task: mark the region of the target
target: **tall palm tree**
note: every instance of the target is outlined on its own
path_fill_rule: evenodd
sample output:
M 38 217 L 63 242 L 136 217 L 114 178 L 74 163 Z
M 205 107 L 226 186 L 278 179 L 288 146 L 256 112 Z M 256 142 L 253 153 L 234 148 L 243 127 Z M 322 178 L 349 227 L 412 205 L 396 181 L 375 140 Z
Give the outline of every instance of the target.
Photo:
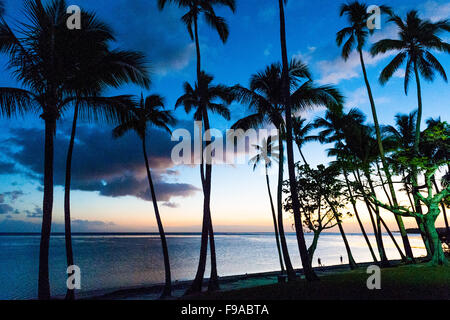
M 129 118 L 125 118 L 123 122 L 113 130 L 113 136 L 117 138 L 122 136 L 129 131 L 133 131 L 138 135 L 142 142 L 143 152 L 146 169 L 149 185 L 150 193 L 152 200 L 163 251 L 165 271 L 165 285 L 162 297 L 171 296 L 171 279 L 169 255 L 166 238 L 158 206 L 156 193 L 152 179 L 150 167 L 147 152 L 146 138 L 147 134 L 147 130 L 149 126 L 160 128 L 170 133 L 169 125 L 173 125 L 175 120 L 169 111 L 163 110 L 164 106 L 163 98 L 158 95 L 150 95 L 144 99 L 142 95 L 139 104 L 130 108 L 129 112 L 131 113 Z
M 67 155 L 66 166 L 64 208 L 67 266 L 74 265 L 74 261 L 71 234 L 70 190 L 71 186 L 71 169 L 77 123 L 79 114 L 88 121 L 107 122 L 111 124 L 116 124 L 126 111 L 128 106 L 132 103 L 129 96 L 121 96 L 106 98 L 99 96 L 105 87 L 119 87 L 122 83 L 132 82 L 148 88 L 149 81 L 146 69 L 141 57 L 137 52 L 129 51 L 109 50 L 109 44 L 114 38 L 112 31 L 104 24 L 96 19 L 94 15 L 90 15 L 83 11 L 81 20 L 82 24 L 80 32 L 73 35 L 84 41 L 84 46 L 76 47 L 77 51 L 73 53 L 77 69 L 71 78 L 66 81 L 66 86 L 73 96 L 74 111 L 71 134 Z M 68 289 L 66 298 L 74 299 L 74 290 Z
M 3 19 L 0 24 L 0 50 L 9 56 L 8 67 L 18 82 L 22 84 L 22 88 L 0 88 L 0 108 L 2 113 L 7 116 L 33 111 L 39 113 L 45 124 L 44 184 L 43 214 L 39 262 L 38 299 L 50 299 L 50 291 L 48 261 L 53 202 L 53 174 L 54 136 L 56 132 L 56 122 L 67 108 L 74 101 L 72 84 L 81 61 L 82 48 L 88 43 L 92 43 L 94 37 L 107 38 L 108 29 L 104 26 L 97 24 L 100 29 L 93 33 L 93 38 L 89 38 L 89 32 L 68 30 L 66 23 L 69 16 L 66 12 L 67 8 L 66 2 L 62 0 L 54 0 L 45 7 L 40 0 L 30 0 L 25 2 L 24 11 L 27 22 L 21 23 L 17 30 L 12 30 Z M 133 74 L 139 78 L 144 79 L 141 69 L 134 69 Z M 140 55 L 135 55 L 133 61 L 141 63 L 144 58 Z M 84 14 L 89 22 L 96 19 L 92 14 Z
M 418 103 L 417 120 L 414 145 L 414 152 L 419 155 L 420 130 L 420 126 L 422 119 L 422 94 L 421 89 L 420 76 L 429 81 L 433 81 L 436 71 L 447 82 L 447 77 L 444 69 L 440 63 L 430 51 L 433 50 L 440 52 L 450 52 L 450 45 L 438 37 L 441 32 L 450 32 L 450 22 L 447 20 L 441 20 L 434 23 L 428 20 L 424 20 L 419 17 L 417 11 L 413 10 L 408 12 L 404 22 L 398 15 L 394 15 L 388 20 L 395 23 L 398 29 L 398 35 L 400 39 L 388 39 L 380 40 L 372 46 L 371 53 L 373 55 L 382 54 L 391 51 L 400 51 L 387 66 L 383 70 L 379 78 L 380 84 L 385 84 L 402 65 L 406 62 L 404 89 L 407 95 L 410 77 L 413 73 L 416 81 Z
M 183 106 L 186 112 L 189 113 L 195 109 L 194 116 L 194 121 L 203 121 L 206 135 L 206 141 L 211 141 L 209 120 L 208 113 L 211 112 L 218 114 L 228 120 L 230 119 L 230 114 L 228 106 L 234 99 L 234 95 L 231 89 L 222 85 L 212 85 L 213 77 L 202 72 L 199 80 L 193 88 L 187 81 L 184 85 L 184 93 L 177 101 L 175 107 Z M 202 153 L 202 161 L 200 169 L 202 173 L 202 185 L 205 197 L 204 206 L 204 212 L 199 263 L 196 275 L 194 281 L 188 290 L 186 294 L 201 292 L 206 264 L 207 253 L 208 237 L 209 233 L 211 256 L 211 275 L 209 285 L 209 290 L 216 290 L 218 287 L 218 280 L 214 236 L 212 225 L 211 213 L 209 207 L 211 190 L 210 186 L 210 182 L 212 167 L 211 163 L 212 161 L 211 157 L 206 158 L 206 176 L 203 180 L 203 150 Z
M 385 84 L 400 67 L 406 62 L 404 89 L 407 95 L 409 85 L 409 81 L 413 73 L 416 80 L 418 105 L 414 144 L 412 149 L 415 155 L 419 156 L 420 131 L 422 116 L 422 97 L 420 76 L 429 81 L 433 80 L 436 72 L 442 76 L 446 82 L 447 78 L 444 68 L 430 51 L 433 50 L 440 52 L 450 52 L 450 45 L 442 40 L 438 36 L 441 32 L 450 31 L 450 24 L 448 20 L 443 20 L 433 23 L 428 20 L 422 20 L 418 15 L 417 11 L 414 10 L 407 13 L 405 22 L 397 15 L 392 16 L 389 21 L 394 22 L 398 29 L 398 33 L 399 39 L 383 39 L 374 44 L 371 49 L 371 53 L 373 56 L 391 51 L 400 51 L 383 70 L 380 75 L 379 80 L 381 84 Z M 413 165 L 411 177 L 414 189 L 418 186 L 417 177 L 417 169 Z M 415 207 L 421 212 L 422 210 L 417 192 L 413 192 Z
M 395 206 L 398 206 L 397 196 L 392 181 L 392 176 L 390 172 L 386 161 L 379 122 L 374 99 L 372 92 L 365 65 L 363 53 L 363 49 L 366 43 L 368 37 L 373 31 L 366 26 L 371 14 L 367 12 L 367 5 L 356 1 L 344 4 L 340 7 L 340 16 L 346 15 L 348 20 L 349 26 L 341 30 L 337 33 L 336 40 L 338 46 L 342 45 L 342 56 L 346 61 L 355 47 L 358 53 L 366 87 L 368 94 L 375 127 L 377 142 L 383 167 L 386 177 L 392 199 Z M 412 262 L 414 258 L 412 251 L 403 221 L 401 217 L 396 214 L 395 218 L 400 231 L 407 256 Z M 388 6 L 380 6 L 381 12 L 391 15 L 392 11 Z M 344 38 L 349 38 L 344 42 Z
M 207 24 L 217 31 L 223 43 L 227 41 L 229 34 L 228 26 L 224 18 L 215 14 L 214 5 L 229 7 L 234 13 L 236 7 L 235 0 L 158 0 L 158 7 L 162 11 L 167 3 L 175 3 L 178 7 L 186 8 L 188 11 L 181 19 L 186 26 L 191 39 L 195 40 L 197 60 L 197 83 L 202 83 L 202 76 L 201 57 L 199 35 L 199 16 L 202 14 Z M 210 235 L 211 251 L 214 247 L 213 227 L 211 223 L 211 219 L 207 219 L 207 215 L 211 215 L 210 210 L 211 176 L 212 168 L 210 163 L 204 164 L 203 153 L 203 143 L 202 146 L 202 156 L 200 168 L 200 172 L 204 195 L 203 225 L 202 230 L 202 238 L 205 234 L 203 230 L 207 230 L 206 236 Z M 216 267 L 215 254 L 211 254 L 211 262 L 212 266 L 209 286 L 209 290 L 217 290 L 219 286 Z M 201 292 L 201 287 L 197 279 L 186 293 Z M 201 98 L 199 101 L 200 105 L 207 105 L 207 92 L 203 93 L 200 85 L 199 97 Z M 203 279 L 202 262 L 202 258 L 200 258 L 197 271 L 197 275 L 202 275 L 195 278 L 198 279 Z M 209 125 L 208 113 L 206 112 L 200 117 L 203 119 L 205 130 Z M 211 225 L 205 225 L 209 220 Z M 206 106 L 199 109 L 206 110 Z M 201 247 L 201 252 L 203 252 L 203 247 Z M 202 239 L 202 243 L 206 242 Z
M 253 170 L 256 170 L 257 166 L 262 162 L 264 162 L 265 173 L 268 192 L 271 208 L 275 235 L 277 247 L 281 270 L 283 274 L 285 270 L 280 245 L 279 235 L 276 215 L 271 192 L 270 185 L 268 170 L 272 165 L 273 161 L 277 162 L 279 158 L 278 148 L 275 144 L 271 136 L 267 139 L 263 139 L 260 145 L 253 145 L 257 152 L 255 156 L 250 159 L 249 163 L 253 165 Z
M 245 130 L 249 128 L 257 128 L 262 125 L 273 125 L 279 132 L 280 139 L 285 136 L 285 108 L 283 104 L 282 91 L 282 67 L 280 63 L 275 63 L 267 67 L 264 71 L 251 76 L 250 85 L 249 89 L 239 85 L 234 87 L 238 100 L 242 103 L 248 105 L 252 113 L 236 122 L 231 128 L 241 128 Z M 308 67 L 299 60 L 293 59 L 290 63 L 288 76 L 292 85 L 293 91 L 291 95 L 292 104 L 295 111 L 311 108 L 317 105 L 323 106 L 342 103 L 342 97 L 338 91 L 332 86 L 317 86 L 310 80 L 311 76 Z M 284 165 L 284 147 L 283 143 L 279 143 L 279 161 L 278 184 L 277 202 L 278 216 L 278 221 L 282 251 L 288 275 L 292 279 L 296 277 L 290 260 L 284 233 L 283 219 L 282 192 Z M 302 84 L 301 79 L 308 80 Z

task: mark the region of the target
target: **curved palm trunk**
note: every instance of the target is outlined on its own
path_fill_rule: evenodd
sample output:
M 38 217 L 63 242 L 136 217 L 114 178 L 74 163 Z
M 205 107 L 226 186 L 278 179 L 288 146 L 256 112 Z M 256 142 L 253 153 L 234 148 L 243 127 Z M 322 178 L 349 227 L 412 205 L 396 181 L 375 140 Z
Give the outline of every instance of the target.
M 364 202 L 367 208 L 371 222 L 373 228 L 379 254 L 381 260 L 380 264 L 382 267 L 386 267 L 390 265 L 386 255 L 382 237 L 380 237 L 380 233 L 378 231 L 372 211 L 376 211 L 378 208 L 378 206 L 375 206 L 376 210 L 372 210 L 372 208 L 369 201 L 365 195 L 364 196 Z M 360 185 L 362 182 L 360 173 L 358 169 L 356 169 L 356 175 L 354 172 L 355 178 L 359 181 Z
M 162 295 L 164 297 L 171 296 L 171 276 L 169 256 L 167 243 L 165 234 L 157 203 L 157 201 L 153 183 L 147 155 L 146 146 L 146 142 L 145 135 L 142 140 L 143 146 L 143 151 L 146 168 L 149 185 L 153 204 L 155 215 L 157 221 L 158 229 L 161 241 L 163 253 L 165 272 L 165 286 Z
M 38 296 L 38 299 L 42 300 L 46 300 L 50 299 L 49 267 L 49 250 L 51 229 L 53 202 L 53 175 L 54 153 L 54 137 L 56 129 L 56 118 L 47 115 L 44 119 L 45 121 L 45 142 L 44 177 L 43 213 L 41 234 L 39 260 Z
M 349 265 L 352 270 L 359 268 L 354 259 L 344 230 L 338 214 L 335 208 L 327 198 L 325 198 L 326 201 L 330 207 L 334 215 L 334 217 L 337 222 L 338 227 L 344 243 L 346 250 L 349 262 Z
M 367 74 L 363 57 L 362 49 L 359 50 L 360 61 L 367 90 L 370 102 L 376 133 L 378 146 L 383 167 L 386 177 L 394 206 L 398 208 L 398 203 L 395 191 L 392 180 L 392 177 L 389 171 L 385 157 L 385 154 L 382 142 L 380 128 L 374 100 Z M 410 244 L 403 221 L 402 217 L 398 215 L 394 215 L 400 232 L 408 261 L 414 262 L 414 258 Z
M 204 193 L 203 215 L 202 228 L 200 252 L 199 264 L 198 265 L 196 275 L 193 282 L 186 292 L 185 295 L 201 292 L 203 283 L 204 275 L 206 267 L 208 239 L 210 239 L 210 243 L 214 244 L 213 232 L 212 228 L 211 217 L 209 209 L 209 196 L 207 178 L 205 175 L 203 153 L 203 138 L 200 129 L 201 153 L 201 159 L 200 170 L 203 193 Z M 197 65 L 196 72 L 197 70 L 197 83 L 200 83 L 201 71 L 201 56 L 198 32 L 198 24 L 197 17 L 194 17 L 194 38 L 196 47 Z M 209 180 L 210 182 L 211 169 L 206 166 L 206 172 L 209 173 Z M 217 270 L 211 269 L 211 276 L 215 272 L 217 279 Z M 215 260 L 215 249 L 210 258 Z M 201 104 L 200 108 L 204 108 Z M 206 123 L 205 125 L 205 132 L 206 130 Z M 202 95 L 201 91 L 199 95 Z M 212 241 L 211 239 L 212 234 Z
M 279 164 L 277 194 L 278 225 L 279 231 L 282 251 L 286 268 L 289 281 L 297 278 L 291 262 L 286 241 L 283 222 L 282 194 L 282 190 L 284 167 L 284 148 L 283 143 L 281 139 L 281 127 L 278 126 L 279 134 Z
M 279 259 L 281 270 L 282 273 L 286 272 L 285 271 L 280 245 L 279 235 L 278 231 L 276 215 L 271 192 L 270 187 L 269 177 L 267 169 L 267 165 L 265 169 L 266 176 L 266 180 L 268 191 L 270 201 L 272 216 L 274 227 L 275 236 L 276 240 L 277 248 Z
M 377 232 L 380 243 L 382 247 L 382 251 L 386 261 L 387 259 L 383 239 L 381 225 L 381 218 L 380 207 L 377 205 L 375 205 L 375 214 L 376 218 Z M 373 182 L 371 178 L 369 170 L 365 170 L 365 174 L 371 191 L 374 196 L 376 196 L 376 192 L 374 186 L 373 187 Z M 380 259 L 382 260 L 382 264 L 385 263 L 384 259 Z
M 70 140 L 67 156 L 66 165 L 65 185 L 64 206 L 65 237 L 66 253 L 67 267 L 74 265 L 74 261 L 72 244 L 71 229 L 71 221 L 70 200 L 71 178 L 72 157 L 73 155 L 74 143 L 76 132 L 79 104 L 77 100 L 75 107 Z M 72 289 L 68 289 L 66 295 L 66 300 L 75 300 L 75 291 Z
M 297 194 L 293 148 L 292 127 L 292 118 L 290 100 L 290 87 L 288 71 L 289 67 L 287 53 L 287 47 L 285 27 L 285 22 L 284 5 L 283 0 L 279 0 L 280 26 L 280 34 L 283 69 L 283 93 L 285 105 L 286 127 L 286 136 L 288 167 L 291 195 L 298 195 Z M 305 276 L 308 281 L 318 280 L 318 278 L 311 266 L 309 262 L 308 254 L 304 235 L 302 225 L 302 219 L 300 213 L 300 205 L 297 197 L 293 196 L 292 199 L 294 219 L 298 246 Z
M 210 246 L 211 269 L 211 273 L 208 286 L 208 290 L 212 291 L 220 289 L 219 284 L 217 269 L 216 254 L 211 212 L 210 208 L 211 190 L 212 166 L 212 160 L 210 157 L 210 152 L 208 152 L 205 167 L 206 167 L 205 178 L 205 186 L 204 191 L 205 195 L 204 202 L 204 206 L 206 214 L 208 217 L 208 230 Z M 211 137 L 209 132 L 210 128 L 209 118 L 206 109 L 204 109 L 204 118 L 206 137 L 207 143 L 211 141 Z
M 378 261 L 375 254 L 369 239 L 366 233 L 365 229 L 359 216 L 359 213 L 356 206 L 356 201 L 353 196 L 353 192 L 351 190 L 350 184 L 349 182 L 347 173 L 345 169 L 343 169 L 343 171 L 346 183 L 347 188 L 349 191 L 350 200 L 353 208 L 360 228 L 362 232 L 371 254 L 372 258 L 374 262 L 378 263 Z
M 405 261 L 406 258 L 403 253 L 395 238 L 390 230 L 382 218 L 380 216 L 380 220 L 382 224 L 388 233 L 390 237 L 398 251 L 400 255 L 402 260 Z

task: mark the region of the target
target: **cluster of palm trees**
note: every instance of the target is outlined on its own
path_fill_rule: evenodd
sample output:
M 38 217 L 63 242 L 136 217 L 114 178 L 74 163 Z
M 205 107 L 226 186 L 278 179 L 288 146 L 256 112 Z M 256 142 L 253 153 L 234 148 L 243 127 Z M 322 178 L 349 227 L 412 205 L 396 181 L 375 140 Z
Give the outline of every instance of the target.
M 380 40 L 370 49 L 373 55 L 395 50 L 400 51 L 379 76 L 383 85 L 405 61 L 405 92 L 412 73 L 417 83 L 418 111 L 408 116 L 397 116 L 397 127 L 384 127 L 379 124 L 374 100 L 364 62 L 364 47 L 371 32 L 367 27 L 367 7 L 357 1 L 343 5 L 340 14 L 347 16 L 350 25 L 337 33 L 337 45 L 343 45 L 342 56 L 346 60 L 354 48 L 358 51 L 371 106 L 374 126 L 366 124 L 364 115 L 356 109 L 344 112 L 344 98 L 335 86 L 320 86 L 315 83 L 307 65 L 296 59 L 288 60 L 284 12 L 287 0 L 278 0 L 282 63 L 275 63 L 251 76 L 249 87 L 238 85 L 231 87 L 213 83 L 214 78 L 202 69 L 199 33 L 199 20 L 201 16 L 225 44 L 229 33 L 226 21 L 215 13 L 216 6 L 224 6 L 235 12 L 236 0 L 157 0 L 161 11 L 170 3 L 187 10 L 181 19 L 196 46 L 197 80 L 195 84 L 184 83 L 184 93 L 177 101 L 175 107 L 183 107 L 189 115 L 193 110 L 194 120 L 203 123 L 198 133 L 201 138 L 211 128 L 210 113 L 215 113 L 230 121 L 228 105 L 235 101 L 247 106 L 250 114 L 236 122 L 232 127 L 243 129 L 273 126 L 280 131 L 278 142 L 271 137 L 256 147 L 258 154 L 250 161 L 255 168 L 260 162 L 264 165 L 281 271 L 286 272 L 289 280 L 297 279 L 297 275 L 291 262 L 285 237 L 283 210 L 290 211 L 293 217 L 298 247 L 306 280 L 318 280 L 312 266 L 312 257 L 320 232 L 328 227 L 337 225 L 344 241 L 351 267 L 357 268 L 342 225 L 344 203 L 350 202 L 374 261 L 378 261 L 360 218 L 356 204 L 360 200 L 366 205 L 371 219 L 381 265 L 389 265 L 383 244 L 382 227 L 390 234 L 403 260 L 409 264 L 415 261 L 402 219 L 406 217 L 415 217 L 432 263 L 446 263 L 434 224 L 441 210 L 445 212 L 449 196 L 448 174 L 439 187 L 435 172 L 448 162 L 448 124 L 439 120 L 429 120 L 427 130 L 421 131 L 422 109 L 420 77 L 431 81 L 436 71 L 446 80 L 445 71 L 429 50 L 449 52 L 450 45 L 438 38 L 438 33 L 450 30 L 449 21 L 432 22 L 420 19 L 416 11 L 409 12 L 405 21 L 383 5 L 382 10 L 399 29 L 399 40 Z M 67 261 L 68 266 L 75 265 L 71 239 L 70 206 L 71 168 L 78 118 L 88 121 L 102 121 L 114 126 L 113 135 L 117 138 L 133 130 L 141 140 L 149 187 L 161 240 L 165 269 L 165 284 L 163 296 L 170 296 L 172 291 L 169 253 L 147 154 L 147 127 L 154 126 L 169 132 L 175 121 L 170 111 L 164 109 L 164 98 L 155 94 L 138 97 L 131 95 L 103 97 L 106 88 L 116 88 L 126 83 L 134 83 L 147 90 L 151 84 L 144 55 L 138 52 L 110 48 L 115 39 L 111 29 L 90 12 L 82 11 L 82 29 L 69 31 L 66 26 L 67 17 L 65 0 L 53 0 L 45 6 L 40 0 L 26 0 L 24 12 L 28 21 L 14 31 L 2 17 L 0 25 L 0 51 L 9 57 L 8 66 L 21 88 L 0 88 L 0 116 L 11 117 L 29 112 L 39 113 L 45 125 L 44 198 L 39 264 L 38 299 L 50 299 L 50 291 L 48 261 L 53 202 L 53 176 L 54 138 L 58 119 L 73 109 L 73 125 L 67 154 L 64 208 Z M 202 290 L 209 246 L 211 269 L 208 290 L 219 290 L 214 233 L 210 206 L 212 170 L 211 160 L 202 151 L 210 147 L 210 141 L 202 144 L 200 175 L 204 198 L 201 243 L 198 267 L 195 278 L 187 293 L 196 293 Z M 337 159 L 328 166 L 310 167 L 302 150 L 303 145 L 312 141 L 335 144 L 328 154 Z M 403 251 L 381 216 L 382 208 L 393 213 L 402 237 Z M 297 113 L 320 106 L 328 108 L 326 115 L 309 124 Z M 273 162 L 278 162 L 278 185 L 275 205 L 273 200 L 267 171 Z M 315 239 L 308 250 L 302 226 L 314 231 Z M 410 199 L 410 206 L 400 205 L 397 194 L 404 191 Z M 302 158 L 303 166 L 294 161 L 294 142 Z M 285 148 L 286 148 L 289 180 L 284 181 Z M 423 174 L 427 196 L 422 195 L 420 181 Z M 400 177 L 403 190 L 396 189 L 394 178 Z M 389 203 L 382 202 L 377 194 L 382 189 Z M 74 299 L 74 290 L 68 290 L 66 298 Z M 310 136 L 311 131 L 322 128 L 318 135 Z M 288 195 L 283 207 L 283 192 Z M 317 183 L 305 183 L 315 179 Z

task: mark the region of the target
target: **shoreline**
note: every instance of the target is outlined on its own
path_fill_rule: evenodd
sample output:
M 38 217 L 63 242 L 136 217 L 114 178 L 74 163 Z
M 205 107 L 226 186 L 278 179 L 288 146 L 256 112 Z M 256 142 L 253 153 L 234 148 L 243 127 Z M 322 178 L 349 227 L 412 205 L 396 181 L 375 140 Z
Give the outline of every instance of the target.
M 77 299 L 84 300 L 158 300 L 163 289 L 164 283 L 146 285 L 131 287 L 127 287 L 112 289 L 99 290 L 76 294 Z M 254 287 L 278 283 L 278 276 L 282 273 L 279 271 L 269 271 L 265 272 L 225 276 L 219 278 L 219 282 L 221 286 L 221 291 L 227 291 L 237 289 Z M 351 270 L 348 264 L 340 264 L 321 267 L 313 267 L 314 271 L 320 276 L 334 274 Z M 185 291 L 194 280 L 184 280 L 182 281 L 176 281 L 172 283 L 173 297 L 170 299 L 177 299 L 182 297 Z M 374 264 L 374 262 L 361 262 L 357 266 L 364 268 Z M 391 260 L 392 267 L 400 265 L 403 262 L 400 260 Z M 303 269 L 294 269 L 300 277 L 303 277 Z M 209 278 L 205 278 L 203 285 L 206 290 Z M 59 296 L 56 298 L 65 298 Z

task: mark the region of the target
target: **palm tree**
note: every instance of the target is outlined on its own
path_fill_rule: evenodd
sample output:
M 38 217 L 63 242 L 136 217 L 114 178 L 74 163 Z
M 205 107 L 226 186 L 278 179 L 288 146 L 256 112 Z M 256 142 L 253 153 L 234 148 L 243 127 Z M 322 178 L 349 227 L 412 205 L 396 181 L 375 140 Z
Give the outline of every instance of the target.
M 142 142 L 143 152 L 149 185 L 150 193 L 152 200 L 162 246 L 165 270 L 165 285 L 162 297 L 171 296 L 171 279 L 169 255 L 166 238 L 161 218 L 158 207 L 156 194 L 152 179 L 150 166 L 146 149 L 146 138 L 149 125 L 158 128 L 160 128 L 170 133 L 169 125 L 173 125 L 175 120 L 169 111 L 163 110 L 164 106 L 163 98 L 158 95 L 150 95 L 144 99 L 142 95 L 139 105 L 130 108 L 131 117 L 124 119 L 122 123 L 113 130 L 113 136 L 116 138 L 121 137 L 129 131 L 133 131 L 138 135 Z
M 1 112 L 8 117 L 32 111 L 41 113 L 40 117 L 45 121 L 44 197 L 43 202 L 43 215 L 40 247 L 38 295 L 38 299 L 50 299 L 50 290 L 48 264 L 49 244 L 51 228 L 53 200 L 53 171 L 54 137 L 56 130 L 56 122 L 69 105 L 75 101 L 73 84 L 80 64 L 83 60 L 82 54 L 90 53 L 82 51 L 87 43 L 95 43 L 95 37 L 107 38 L 107 27 L 92 22 L 101 29 L 93 33 L 92 38 L 87 36 L 87 32 L 68 30 L 66 23 L 68 16 L 66 12 L 66 3 L 62 0 L 54 0 L 45 7 L 40 0 L 30 0 L 25 3 L 24 12 L 28 21 L 22 24 L 14 32 L 3 19 L 0 24 L 0 50 L 9 56 L 8 67 L 16 78 L 23 88 L 0 88 L 0 98 Z M 143 79 L 145 75 L 140 68 L 132 71 L 136 77 Z M 135 55 L 133 61 L 141 63 L 143 59 L 141 55 Z M 88 21 L 96 20 L 92 14 L 84 14 Z
M 267 67 L 264 71 L 251 76 L 250 85 L 250 89 L 238 85 L 233 88 L 239 101 L 247 105 L 252 113 L 235 123 L 231 128 L 240 128 L 245 130 L 249 128 L 255 128 L 267 124 L 275 126 L 278 130 L 280 139 L 285 136 L 285 110 L 282 97 L 282 67 L 280 63 L 275 63 Z M 312 81 L 308 67 L 299 60 L 293 59 L 290 63 L 288 76 L 294 90 L 291 95 L 292 105 L 295 111 L 311 108 L 317 105 L 327 105 L 338 104 L 342 102 L 342 97 L 336 89 L 330 86 L 315 86 Z M 295 274 L 290 260 L 284 233 L 283 219 L 282 192 L 284 164 L 284 147 L 283 143 L 279 143 L 279 163 L 277 204 L 278 214 L 278 221 L 282 251 L 289 279 L 295 278 Z M 301 80 L 306 78 L 308 80 L 301 85 Z
M 428 20 L 422 20 L 418 15 L 417 11 L 413 10 L 407 13 L 405 22 L 398 15 L 394 15 L 388 20 L 395 23 L 398 28 L 398 35 L 400 39 L 387 39 L 381 40 L 374 44 L 371 50 L 372 55 L 382 54 L 391 51 L 400 51 L 387 66 L 383 70 L 379 78 L 380 84 L 385 84 L 402 65 L 406 62 L 404 88 L 406 95 L 408 91 L 409 81 L 413 72 L 416 80 L 418 103 L 417 120 L 414 145 L 414 152 L 419 155 L 420 130 L 420 126 L 422 119 L 422 102 L 420 76 L 429 81 L 433 81 L 436 71 L 447 82 L 447 77 L 444 69 L 437 59 L 430 51 L 433 50 L 440 52 L 450 52 L 450 45 L 437 36 L 442 32 L 450 31 L 450 22 L 447 20 L 441 20 L 434 23 Z
M 183 106 L 186 112 L 189 113 L 195 108 L 194 117 L 194 121 L 203 121 L 206 135 L 206 141 L 211 141 L 210 131 L 209 133 L 210 126 L 208 112 L 212 112 L 220 115 L 229 121 L 230 113 L 227 106 L 234 100 L 234 95 L 231 89 L 222 85 L 212 85 L 213 77 L 202 72 L 199 83 L 198 81 L 193 88 L 187 81 L 184 85 L 184 93 L 177 101 L 175 107 Z M 206 159 L 206 168 L 205 179 L 203 179 L 203 150 L 202 152 L 202 162 L 200 168 L 202 175 L 202 185 L 205 197 L 204 206 L 204 212 L 199 263 L 196 275 L 194 281 L 188 290 L 187 294 L 193 293 L 201 291 L 206 264 L 207 253 L 208 235 L 209 234 L 211 257 L 211 275 L 209 285 L 209 290 L 214 290 L 218 288 L 218 280 L 215 250 L 214 235 L 212 225 L 211 213 L 209 208 L 211 189 L 210 185 L 212 168 L 211 164 L 212 160 L 210 156 Z
M 229 33 L 228 26 L 225 19 L 215 14 L 214 5 L 224 6 L 229 8 L 235 13 L 235 0 L 158 0 L 158 6 L 160 10 L 164 9 L 166 3 L 173 3 L 181 7 L 188 9 L 188 11 L 181 19 L 186 26 L 191 39 L 195 40 L 197 60 L 197 83 L 201 83 L 202 79 L 201 56 L 198 29 L 198 22 L 200 14 L 203 14 L 206 23 L 216 30 L 223 43 L 227 41 Z M 203 225 L 202 230 L 202 237 L 206 235 L 203 231 L 209 233 L 211 246 L 211 251 L 214 247 L 213 224 L 205 225 L 209 219 L 205 216 L 210 215 L 211 174 L 212 170 L 210 162 L 204 165 L 203 152 L 203 143 L 202 145 L 202 162 L 200 166 L 200 172 L 204 195 Z M 215 290 L 219 288 L 216 266 L 215 255 L 211 253 L 211 276 L 209 286 L 209 290 Z M 207 104 L 207 92 L 203 93 L 200 85 L 199 98 L 200 106 Z M 204 269 L 202 265 L 202 258 L 200 258 L 196 279 L 203 279 Z M 198 281 L 194 281 L 193 286 L 187 291 L 190 293 L 202 291 Z M 203 119 L 205 129 L 210 126 L 207 112 L 200 117 Z M 203 106 L 199 108 L 205 110 L 208 108 Z M 201 253 L 204 249 L 201 247 Z
M 439 33 L 446 31 L 450 31 L 450 24 L 447 20 L 443 20 L 433 23 L 428 20 L 423 20 L 419 18 L 417 11 L 413 11 L 407 12 L 406 21 L 403 21 L 398 15 L 394 15 L 388 20 L 395 23 L 399 30 L 398 35 L 400 39 L 387 39 L 381 40 L 374 44 L 371 49 L 371 54 L 375 55 L 392 51 L 400 51 L 384 69 L 380 75 L 379 80 L 381 84 L 385 84 L 400 67 L 406 61 L 405 78 L 404 85 L 405 95 L 408 92 L 409 82 L 412 73 L 414 73 L 417 88 L 418 108 L 413 149 L 414 155 L 419 155 L 420 129 L 422 118 L 422 95 L 421 91 L 420 74 L 426 81 L 432 81 L 436 71 L 447 81 L 447 77 L 443 68 L 439 62 L 429 50 L 434 50 L 444 52 L 449 52 L 450 45 L 442 40 L 438 37 Z M 414 165 L 411 176 L 413 188 L 417 187 L 417 169 Z M 416 192 L 413 192 L 415 206 L 420 214 L 421 209 L 419 197 Z
M 341 5 L 340 16 L 346 15 L 350 26 L 346 27 L 337 33 L 336 40 L 338 47 L 342 45 L 346 36 L 348 38 L 342 47 L 342 57 L 347 60 L 355 46 L 358 52 L 365 83 L 367 90 L 371 107 L 372 114 L 374 122 L 378 147 L 383 167 L 391 195 L 394 205 L 398 205 L 397 197 L 395 191 L 392 180 L 392 176 L 387 165 L 377 113 L 374 99 L 368 78 L 363 55 L 363 49 L 366 43 L 368 35 L 374 31 L 368 29 L 367 24 L 371 14 L 367 12 L 367 5 L 356 1 L 350 3 Z M 395 218 L 400 231 L 407 256 L 412 262 L 414 258 L 412 251 L 403 221 L 401 217 L 396 214 Z M 384 6 L 380 6 L 381 11 L 390 15 L 392 14 L 391 8 Z
M 70 191 L 71 185 L 71 169 L 77 123 L 79 114 L 89 121 L 105 122 L 116 124 L 121 116 L 127 111 L 127 107 L 132 103 L 129 96 L 121 96 L 106 98 L 98 96 L 106 86 L 118 87 L 123 83 L 132 82 L 148 88 L 149 81 L 146 69 L 141 57 L 137 52 L 110 50 L 108 43 L 115 38 L 112 31 L 104 24 L 96 20 L 95 16 L 82 12 L 82 25 L 80 33 L 76 35 L 79 39 L 83 39 L 84 45 L 78 48 L 80 52 L 74 52 L 77 67 L 76 72 L 66 83 L 68 90 L 73 96 L 74 111 L 70 142 L 67 154 L 64 205 L 67 266 L 74 265 L 71 235 Z M 68 289 L 66 298 L 74 299 L 74 290 Z
M 275 235 L 277 247 L 281 270 L 283 274 L 285 270 L 280 245 L 279 234 L 277 224 L 277 220 L 274 206 L 270 186 L 269 176 L 268 173 L 268 169 L 271 168 L 273 161 L 277 162 L 279 158 L 278 149 L 274 144 L 272 137 L 267 138 L 269 139 L 263 139 L 260 145 L 252 145 L 258 153 L 250 159 L 249 163 L 253 165 L 253 170 L 256 170 L 257 166 L 263 161 L 264 161 L 266 180 L 268 192 L 271 208 Z

